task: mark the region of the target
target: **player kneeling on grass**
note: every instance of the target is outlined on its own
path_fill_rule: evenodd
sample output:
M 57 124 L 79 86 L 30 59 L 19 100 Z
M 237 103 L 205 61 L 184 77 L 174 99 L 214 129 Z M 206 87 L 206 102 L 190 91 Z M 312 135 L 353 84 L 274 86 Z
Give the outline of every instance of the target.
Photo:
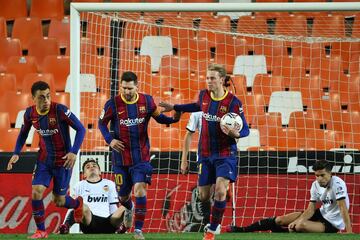
M 85 161 L 82 167 L 85 180 L 80 181 L 75 187 L 74 192 L 76 196 L 81 196 L 84 202 L 83 209 L 83 217 L 80 222 L 80 228 L 83 233 L 95 234 L 96 233 L 125 233 L 127 229 L 123 224 L 123 217 L 125 209 L 122 205 L 119 209 L 117 206 L 118 202 L 118 197 L 114 182 L 110 180 L 101 178 L 101 174 L 99 165 L 95 160 L 91 159 L 86 161 Z M 63 234 L 69 233 L 69 229 L 75 222 L 73 215 L 74 211 L 72 210 L 67 213 L 65 221 L 58 229 L 58 233 Z
M 319 160 L 312 166 L 317 180 L 313 182 L 310 191 L 311 195 L 310 202 L 307 209 L 303 212 L 295 212 L 282 216 L 264 219 L 245 227 L 230 226 L 226 227 L 225 231 L 230 232 L 243 232 L 266 231 L 270 230 L 273 232 L 298 232 L 321 233 L 335 233 L 341 230 L 346 230 L 346 233 L 352 233 L 352 227 L 348 211 L 349 207 L 349 199 L 345 182 L 340 178 L 331 174 L 331 167 L 330 163 L 324 160 Z M 322 205 L 320 208 L 316 209 L 316 204 L 319 201 Z

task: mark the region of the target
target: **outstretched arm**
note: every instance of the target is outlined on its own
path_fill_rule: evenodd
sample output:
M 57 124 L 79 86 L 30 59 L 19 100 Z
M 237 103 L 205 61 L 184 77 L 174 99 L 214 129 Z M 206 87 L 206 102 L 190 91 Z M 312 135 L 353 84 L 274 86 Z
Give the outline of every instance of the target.
M 182 104 L 178 104 L 174 105 L 169 103 L 164 102 L 160 102 L 159 105 L 160 107 L 164 107 L 163 108 L 162 112 L 168 112 L 173 110 L 181 112 L 196 112 L 201 110 L 200 105 L 199 107 L 198 103 Z
M 352 233 L 352 229 L 351 222 L 348 210 L 346 206 L 346 204 L 345 199 L 341 199 L 336 201 L 340 209 L 340 212 L 342 217 L 345 224 L 346 233 Z
M 163 124 L 170 124 L 178 122 L 180 120 L 181 112 L 176 112 L 173 117 L 169 117 L 161 113 L 160 113 L 156 110 L 155 110 L 152 115 L 152 116 L 158 123 Z

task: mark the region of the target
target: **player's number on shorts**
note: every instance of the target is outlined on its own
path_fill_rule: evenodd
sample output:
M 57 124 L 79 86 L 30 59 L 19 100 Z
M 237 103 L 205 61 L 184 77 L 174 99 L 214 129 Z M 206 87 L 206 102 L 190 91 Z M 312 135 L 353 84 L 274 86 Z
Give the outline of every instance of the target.
M 115 177 L 115 181 L 116 185 L 122 185 L 123 183 L 123 179 L 122 174 L 116 174 Z

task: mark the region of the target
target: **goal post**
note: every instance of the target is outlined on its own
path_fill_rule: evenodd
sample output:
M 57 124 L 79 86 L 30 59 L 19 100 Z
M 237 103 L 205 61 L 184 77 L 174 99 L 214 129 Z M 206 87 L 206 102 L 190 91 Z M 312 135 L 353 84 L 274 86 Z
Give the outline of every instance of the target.
M 75 3 L 70 4 L 71 47 L 70 52 L 70 83 L 71 109 L 85 125 L 87 132 L 77 164 L 74 168 L 71 185 L 79 181 L 81 164 L 87 158 L 98 159 L 104 177 L 111 179 L 111 154 L 97 127 L 97 120 L 106 100 L 118 94 L 120 73 L 129 70 L 133 71 L 139 76 L 139 90 L 154 97 L 157 104 L 162 100 L 178 103 L 194 102 L 200 89 L 205 88 L 206 68 L 209 63 L 220 63 L 225 65 L 228 73 L 232 78 L 229 88 L 242 101 L 246 118 L 251 128 L 251 137 L 238 140 L 239 155 L 238 180 L 231 186 L 233 199 L 228 202 L 223 224 L 248 224 L 263 217 L 269 217 L 304 209 L 308 201 L 311 182 L 315 179 L 311 166 L 317 159 L 325 159 L 334 163 L 333 172 L 345 180 L 348 185 L 351 205 L 350 213 L 355 233 L 360 231 L 360 214 L 359 191 L 355 186 L 360 183 L 360 108 L 359 104 L 360 86 L 359 64 L 360 48 L 360 25 L 356 23 L 360 8 L 360 3 L 356 2 L 321 3 Z M 149 209 L 145 222 L 145 231 L 155 232 L 178 231 L 200 231 L 202 215 L 196 189 L 196 162 L 197 135 L 192 140 L 190 159 L 190 175 L 183 176 L 179 170 L 182 144 L 189 114 L 185 114 L 179 123 L 169 126 L 161 126 L 151 119 L 148 129 L 151 149 L 151 162 L 154 166 L 153 181 L 148 190 Z M 252 12 L 250 16 L 240 17 L 243 12 Z M 285 18 L 279 13 L 289 13 Z M 232 13 L 231 19 L 226 13 Z

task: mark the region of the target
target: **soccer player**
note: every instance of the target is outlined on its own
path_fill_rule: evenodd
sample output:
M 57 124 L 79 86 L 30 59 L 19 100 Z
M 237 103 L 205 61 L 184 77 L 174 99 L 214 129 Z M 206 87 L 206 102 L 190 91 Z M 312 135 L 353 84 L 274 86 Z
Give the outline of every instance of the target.
M 157 107 L 152 97 L 146 94 L 138 93 L 138 80 L 136 74 L 130 71 L 122 73 L 121 80 L 121 94 L 107 101 L 99 119 L 99 128 L 105 140 L 110 146 L 112 150 L 113 170 L 115 174 L 115 181 L 120 199 L 120 203 L 126 208 L 125 212 L 124 221 L 126 227 L 130 228 L 132 224 L 133 208 L 133 204 L 131 200 L 131 194 L 132 188 L 134 185 L 135 205 L 135 222 L 134 239 L 144 239 L 142 232 L 146 211 L 146 185 L 151 183 L 152 167 L 150 163 L 150 148 L 147 130 L 150 118 L 153 117 L 158 123 L 165 124 L 169 124 L 177 122 L 180 117 L 180 113 L 175 114 L 173 118 L 168 117 L 158 111 Z M 114 132 L 112 137 L 107 126 L 110 121 Z
M 82 219 L 82 201 L 81 197 L 74 199 L 66 194 L 68 189 L 70 179 L 75 160 L 85 134 L 85 129 L 76 116 L 65 106 L 51 101 L 50 88 L 46 82 L 38 81 L 33 84 L 31 90 L 34 105 L 27 108 L 24 115 L 24 122 L 21 128 L 16 144 L 14 152 L 8 163 L 7 170 L 11 170 L 13 165 L 19 160 L 19 155 L 27 137 L 31 126 L 35 128 L 40 137 L 38 161 L 37 159 L 32 182 L 32 206 L 33 216 L 38 230 L 29 238 L 33 239 L 46 238 L 48 235 L 45 229 L 44 219 L 45 213 L 43 201 L 43 193 L 49 186 L 51 179 L 54 179 L 53 194 L 53 200 L 58 207 L 72 208 L 75 209 L 75 220 Z M 71 145 L 69 126 L 76 130 L 76 134 L 73 146 Z
M 304 212 L 295 212 L 287 214 L 287 215 L 263 219 L 246 227 L 227 226 L 226 231 L 229 232 L 242 232 L 265 231 L 270 230 L 273 232 L 299 232 L 322 233 L 335 233 L 341 230 L 346 230 L 347 233 L 352 233 L 352 228 L 348 210 L 349 208 L 349 197 L 347 191 L 346 183 L 340 178 L 336 176 L 332 176 L 331 171 L 332 168 L 330 163 L 324 160 L 318 160 L 313 166 L 316 179 L 312 184 L 310 192 L 311 195 L 309 204 L 307 208 Z M 316 204 L 318 201 L 323 205 L 319 208 L 316 208 Z
M 217 226 L 221 223 L 226 204 L 226 193 L 230 182 L 235 182 L 237 175 L 237 148 L 235 138 L 246 137 L 249 133 L 249 129 L 244 116 L 241 101 L 234 95 L 226 90 L 223 83 L 228 79 L 225 68 L 221 65 L 216 64 L 212 64 L 208 66 L 206 82 L 207 84 L 207 89 L 200 92 L 198 101 L 194 103 L 179 105 L 174 105 L 163 102 L 159 104 L 165 112 L 173 110 L 184 112 L 193 112 L 202 111 L 202 124 L 199 142 L 198 155 L 198 172 L 199 178 L 198 183 L 200 199 L 204 202 L 210 199 L 210 189 L 212 184 L 215 184 L 214 204 L 211 211 L 211 215 L 210 226 L 206 232 L 203 239 L 208 240 L 215 239 L 215 233 Z M 228 112 L 233 112 L 239 114 L 243 121 L 243 127 L 239 132 L 234 129 L 227 128 L 227 136 L 220 128 L 220 118 Z
M 113 181 L 101 178 L 101 172 L 100 167 L 96 161 L 92 159 L 89 159 L 84 162 L 82 167 L 83 171 L 84 180 L 77 183 L 74 189 L 75 196 L 80 196 L 84 199 L 83 212 L 83 217 L 80 223 L 80 228 L 83 233 L 95 234 L 96 233 L 112 233 L 119 232 L 123 233 L 127 230 L 123 224 L 124 207 L 117 208 L 118 200 L 118 195 Z M 75 223 L 73 215 L 74 215 L 74 210 L 69 210 L 67 214 L 65 222 L 59 228 L 59 234 L 65 234 L 69 233 L 69 228 Z

